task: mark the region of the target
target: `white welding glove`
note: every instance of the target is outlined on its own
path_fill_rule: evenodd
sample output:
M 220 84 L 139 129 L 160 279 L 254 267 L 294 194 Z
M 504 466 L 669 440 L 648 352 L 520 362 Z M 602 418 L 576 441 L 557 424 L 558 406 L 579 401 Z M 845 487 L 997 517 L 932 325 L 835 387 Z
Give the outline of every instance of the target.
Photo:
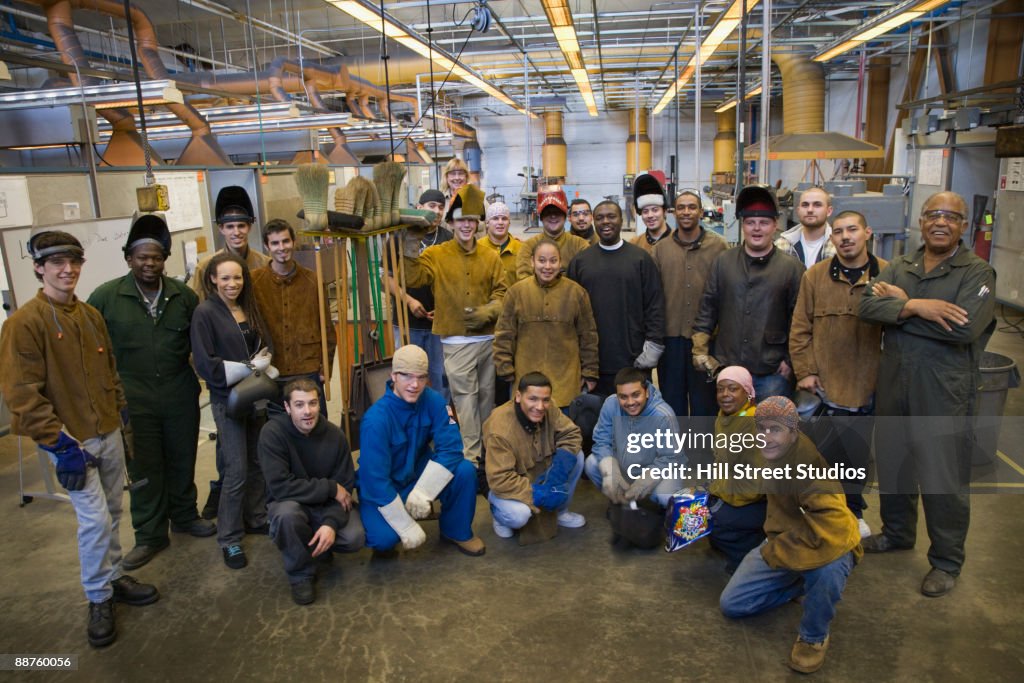
M 647 475 L 645 470 L 643 475 L 633 480 L 623 495 L 624 500 L 629 501 L 635 501 L 643 499 L 651 495 L 657 486 L 659 481 Z
M 446 468 L 431 459 L 406 500 L 405 507 L 409 514 L 415 519 L 424 519 L 431 514 L 431 503 L 440 493 L 453 477 L 452 473 Z
M 266 347 L 263 347 L 254 355 L 250 362 L 253 368 L 258 371 L 263 372 L 270 366 L 273 357 Z
M 615 503 L 622 502 L 624 493 L 628 488 L 628 484 L 625 480 L 622 474 L 617 461 L 613 456 L 607 456 L 599 462 L 599 469 L 602 479 L 602 492 L 611 502 Z
M 426 534 L 420 525 L 410 516 L 402 502 L 401 497 L 397 495 L 388 505 L 378 507 L 378 511 L 399 537 L 405 550 L 412 550 L 423 544 L 426 539 Z
M 634 366 L 639 369 L 648 369 L 656 367 L 665 348 L 663 345 L 650 340 L 645 340 L 641 354 L 634 360 Z
M 225 382 L 227 387 L 232 387 L 243 379 L 247 377 L 252 373 L 252 369 L 249 364 L 223 360 L 225 376 Z

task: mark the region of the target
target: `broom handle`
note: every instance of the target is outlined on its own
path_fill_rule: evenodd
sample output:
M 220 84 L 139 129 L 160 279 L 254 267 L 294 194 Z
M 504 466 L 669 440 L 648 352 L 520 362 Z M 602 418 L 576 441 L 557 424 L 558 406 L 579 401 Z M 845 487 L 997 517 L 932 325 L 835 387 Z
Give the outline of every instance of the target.
M 407 292 L 407 285 L 405 269 L 405 250 L 403 244 L 403 248 L 397 249 L 398 253 L 398 272 L 401 291 Z M 403 344 L 410 344 L 410 327 L 408 307 L 403 306 L 404 327 L 403 334 Z
M 315 237 L 315 261 L 317 281 L 318 309 L 318 314 L 320 326 L 320 332 L 322 363 L 322 367 L 326 380 L 329 372 L 328 344 L 326 334 L 325 298 L 322 256 L 322 238 Z M 329 380 L 324 382 L 325 397 L 328 401 L 331 399 L 330 384 Z
M 348 277 L 348 252 L 349 238 L 339 239 L 339 250 L 335 252 L 336 272 L 340 274 L 341 291 L 338 308 L 340 329 L 338 338 L 340 381 L 343 423 L 346 435 L 351 443 L 351 438 L 348 405 L 350 395 L 349 382 L 350 367 L 348 353 L 349 282 Z
M 403 303 L 399 305 L 396 298 L 396 316 L 400 339 L 400 346 L 409 344 L 409 328 L 408 307 Z M 399 233 L 395 233 L 395 239 L 388 240 L 388 244 L 390 251 L 390 259 L 395 271 L 394 277 L 397 285 L 401 281 L 404 285 L 404 262 L 400 262 L 397 252 L 404 252 L 404 248 L 399 250 L 396 246 L 397 239 Z M 404 295 L 405 289 L 400 284 L 399 289 Z
M 385 339 L 387 339 L 387 333 L 392 332 L 392 309 L 391 304 L 392 298 L 390 289 L 387 285 L 388 277 L 388 257 L 386 249 L 387 239 L 387 234 L 376 238 L 378 242 L 378 249 L 381 256 L 381 273 L 380 277 L 383 291 L 382 293 L 385 323 L 386 327 L 382 332 Z M 395 296 L 396 308 L 398 303 Z M 399 315 L 395 312 L 396 317 Z M 389 262 L 393 265 L 393 261 Z

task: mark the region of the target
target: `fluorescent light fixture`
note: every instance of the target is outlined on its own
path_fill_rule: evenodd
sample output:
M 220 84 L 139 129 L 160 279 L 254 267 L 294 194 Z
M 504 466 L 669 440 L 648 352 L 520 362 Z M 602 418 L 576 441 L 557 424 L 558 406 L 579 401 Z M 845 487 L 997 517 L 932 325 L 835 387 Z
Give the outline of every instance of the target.
M 472 69 L 457 61 L 451 54 L 435 45 L 433 47 L 417 33 L 403 24 L 385 11 L 383 21 L 380 9 L 366 0 L 324 0 L 329 4 L 427 59 L 431 59 L 440 68 L 451 73 L 518 111 L 537 117 L 502 90 L 487 81 Z
M 715 113 L 722 113 L 731 109 L 737 105 L 737 98 L 734 96 L 715 109 Z M 763 89 L 762 85 L 758 85 L 754 88 L 746 93 L 744 99 L 749 99 L 759 95 L 762 93 Z
M 228 123 L 211 123 L 211 131 L 217 135 L 268 133 L 286 131 L 334 128 L 348 129 L 347 125 L 351 119 L 351 113 L 333 113 L 302 116 L 292 118 L 273 120 L 264 120 L 262 125 L 257 121 L 239 121 Z M 151 140 L 163 140 L 189 137 L 192 132 L 188 126 L 180 124 L 155 128 L 151 131 L 147 129 L 147 137 Z M 109 135 L 110 131 L 102 131 L 101 139 Z
M 135 83 L 130 82 L 25 91 L 0 95 L 0 110 L 8 110 L 44 107 L 67 106 L 84 103 L 97 109 L 120 108 L 133 108 L 138 106 Z M 144 106 L 175 103 L 180 104 L 184 103 L 184 97 L 173 81 L 167 80 L 141 81 L 142 98 Z
M 293 118 L 312 113 L 308 110 L 305 111 L 293 102 L 274 102 L 260 105 L 246 105 L 215 107 L 198 110 L 209 124 L 242 123 L 285 119 Z M 147 131 L 181 124 L 181 119 L 172 112 L 160 111 L 146 114 Z M 97 121 L 98 130 L 103 131 L 112 129 L 111 124 L 101 117 Z
M 653 110 L 653 114 L 660 113 L 690 79 L 695 71 L 698 57 L 701 64 L 709 60 L 724 41 L 736 28 L 739 24 L 743 7 L 743 0 L 735 0 L 728 9 L 720 15 L 696 52 L 690 59 L 676 81 L 669 86 Z M 760 0 L 745 0 L 747 13 L 757 5 Z
M 839 38 L 834 45 L 826 48 L 813 57 L 813 61 L 826 62 L 848 51 L 900 27 L 949 2 L 949 0 L 908 0 L 879 15 L 858 28 L 848 32 Z
M 588 73 L 585 66 L 574 25 L 572 14 L 567 0 L 542 0 L 542 4 L 551 25 L 555 37 L 568 65 L 590 115 L 596 117 L 598 113 L 594 96 Z

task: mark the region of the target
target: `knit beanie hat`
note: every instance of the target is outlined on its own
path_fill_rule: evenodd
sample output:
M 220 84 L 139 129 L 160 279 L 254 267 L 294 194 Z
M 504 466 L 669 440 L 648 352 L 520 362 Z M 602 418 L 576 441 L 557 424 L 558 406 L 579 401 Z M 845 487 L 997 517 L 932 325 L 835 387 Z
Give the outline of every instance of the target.
M 756 422 L 759 426 L 765 422 L 771 421 L 778 422 L 792 429 L 797 429 L 799 417 L 794 403 L 787 398 L 780 396 L 767 397 L 757 405 L 755 417 Z

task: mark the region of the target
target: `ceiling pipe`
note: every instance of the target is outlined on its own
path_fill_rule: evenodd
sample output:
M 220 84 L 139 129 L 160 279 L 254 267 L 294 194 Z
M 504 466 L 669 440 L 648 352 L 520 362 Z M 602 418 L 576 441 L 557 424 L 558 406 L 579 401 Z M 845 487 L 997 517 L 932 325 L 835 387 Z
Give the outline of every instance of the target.
M 69 73 L 69 78 L 73 84 L 78 86 L 95 84 L 99 82 L 98 78 L 87 76 L 79 77 L 80 69 L 89 67 L 89 61 L 75 31 L 70 0 L 46 0 L 43 4 L 50 33 L 64 63 L 75 68 L 75 73 Z M 141 166 L 145 164 L 144 142 L 137 132 L 133 115 L 127 109 L 103 109 L 98 112 L 112 125 L 113 133 L 101 157 L 102 163 L 112 166 Z M 154 163 L 163 164 L 162 160 L 154 154 L 151 158 Z
M 215 166 L 233 166 L 230 159 L 220 146 L 209 125 L 199 112 L 188 103 L 166 105 L 192 132 L 192 136 L 176 161 L 180 165 Z M 68 48 L 78 51 L 77 60 L 84 61 L 85 57 L 73 28 L 71 13 L 72 8 L 92 11 L 120 19 L 124 19 L 123 6 L 114 0 L 26 0 L 31 3 L 43 5 L 49 18 L 52 15 L 58 18 L 57 31 L 61 32 L 61 39 Z M 161 60 L 159 52 L 160 47 L 152 24 L 145 13 L 135 5 L 130 5 L 130 13 L 133 30 L 135 34 L 139 58 L 149 78 L 155 80 L 173 79 Z M 128 125 L 125 119 L 111 122 L 117 130 Z M 134 129 L 134 119 L 130 122 Z M 54 41 L 59 43 L 55 34 Z M 51 33 L 54 25 L 51 21 Z

